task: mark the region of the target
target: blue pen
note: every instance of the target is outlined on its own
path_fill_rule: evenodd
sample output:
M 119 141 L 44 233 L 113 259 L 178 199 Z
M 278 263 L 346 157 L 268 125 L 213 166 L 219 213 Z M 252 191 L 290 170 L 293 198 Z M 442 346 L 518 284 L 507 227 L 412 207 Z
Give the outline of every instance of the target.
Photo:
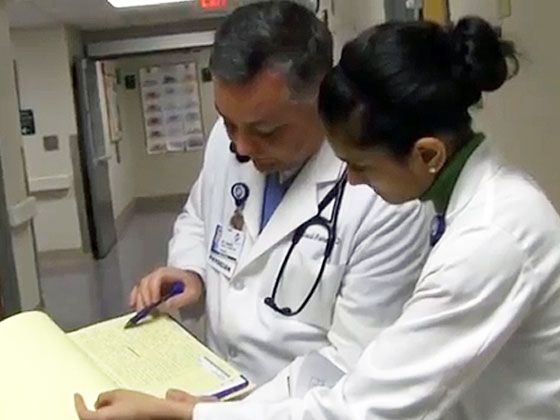
M 129 320 L 126 324 L 124 328 L 127 329 L 136 326 L 140 321 L 146 317 L 158 306 L 170 298 L 176 295 L 181 294 L 184 290 L 184 283 L 180 281 L 175 281 L 172 285 L 169 291 L 160 298 L 160 300 L 148 306 L 141 310 Z

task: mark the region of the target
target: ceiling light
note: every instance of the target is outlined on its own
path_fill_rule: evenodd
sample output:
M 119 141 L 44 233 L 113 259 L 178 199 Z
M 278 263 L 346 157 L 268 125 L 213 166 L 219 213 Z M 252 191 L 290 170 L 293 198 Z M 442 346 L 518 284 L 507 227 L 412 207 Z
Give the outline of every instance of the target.
M 148 6 L 164 4 L 184 2 L 192 1 L 194 0 L 107 0 L 113 7 L 120 8 L 133 7 Z

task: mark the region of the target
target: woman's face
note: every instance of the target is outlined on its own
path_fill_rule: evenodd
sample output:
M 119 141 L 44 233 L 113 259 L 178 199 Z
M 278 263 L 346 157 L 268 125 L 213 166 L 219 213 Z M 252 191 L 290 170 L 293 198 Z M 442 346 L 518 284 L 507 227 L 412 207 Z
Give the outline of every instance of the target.
M 389 152 L 380 147 L 373 147 L 369 148 L 359 147 L 341 131 L 335 130 L 329 130 L 329 141 L 336 155 L 342 160 L 348 163 L 348 182 L 353 185 L 367 185 L 374 190 L 387 202 L 393 204 L 399 204 L 419 198 L 431 185 L 435 177 L 434 172 L 426 161 L 426 157 L 424 152 L 417 142 L 408 156 L 397 158 Z

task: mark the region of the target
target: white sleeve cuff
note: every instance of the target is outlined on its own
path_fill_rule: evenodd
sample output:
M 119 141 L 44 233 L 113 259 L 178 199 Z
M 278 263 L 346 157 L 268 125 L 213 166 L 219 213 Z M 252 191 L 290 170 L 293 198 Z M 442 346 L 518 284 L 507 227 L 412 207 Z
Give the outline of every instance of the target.
M 203 282 L 204 282 L 206 274 L 206 268 L 198 265 L 184 264 L 179 264 L 169 261 L 168 264 L 171 267 L 173 267 L 181 270 L 194 272 L 200 276 Z
M 243 406 L 239 407 L 242 403 L 240 402 L 220 402 L 218 403 L 200 403 L 195 405 L 193 413 L 193 420 L 224 420 L 228 419 L 235 420 L 252 420 L 257 417 L 245 418 L 240 412 L 246 411 Z

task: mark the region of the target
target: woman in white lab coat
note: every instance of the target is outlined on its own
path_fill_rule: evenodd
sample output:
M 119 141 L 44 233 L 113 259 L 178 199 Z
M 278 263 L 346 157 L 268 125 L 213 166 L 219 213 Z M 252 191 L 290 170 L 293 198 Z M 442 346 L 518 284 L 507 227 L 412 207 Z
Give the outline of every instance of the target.
M 167 402 L 125 393 L 102 395 L 105 408 L 92 414 L 79 407 L 83 419 L 143 418 L 144 410 L 159 404 L 158 411 L 174 413 L 179 418 L 202 420 L 281 419 L 361 420 L 398 419 L 560 419 L 560 218 L 539 188 L 526 175 L 508 167 L 493 151 L 489 140 L 471 130 L 468 108 L 480 100 L 482 91 L 496 91 L 508 78 L 508 62 L 516 66 L 513 45 L 499 39 L 491 27 L 479 18 L 464 18 L 453 28 L 445 29 L 433 23 L 387 23 L 365 33 L 345 47 L 341 62 L 322 84 L 320 107 L 336 154 L 349 163 L 349 181 L 369 185 L 389 202 L 400 203 L 420 197 L 433 202 L 438 213 L 432 231 L 433 249 L 414 292 L 397 321 L 382 332 L 367 348 L 356 367 L 332 389 L 316 388 L 300 398 L 296 397 L 274 404 L 252 401 L 232 403 L 200 403 L 185 394 L 171 393 Z M 129 400 L 141 402 L 140 416 L 122 417 L 123 409 Z

